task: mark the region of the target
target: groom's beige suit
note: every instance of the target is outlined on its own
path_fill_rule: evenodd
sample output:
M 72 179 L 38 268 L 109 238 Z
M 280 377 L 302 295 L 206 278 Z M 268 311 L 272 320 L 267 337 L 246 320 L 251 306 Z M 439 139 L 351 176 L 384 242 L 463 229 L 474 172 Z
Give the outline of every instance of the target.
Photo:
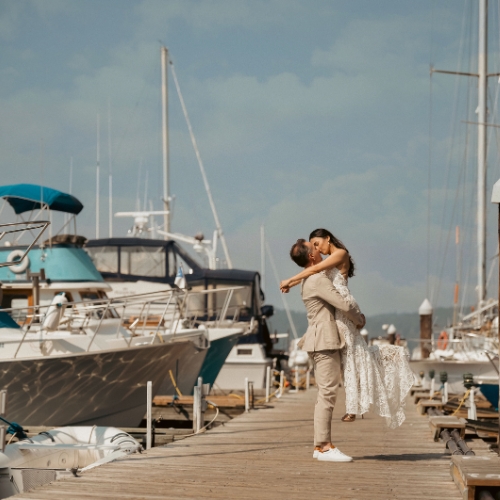
M 318 392 L 314 415 L 314 436 L 315 446 L 325 443 L 331 442 L 331 430 L 332 414 L 336 400 L 338 387 L 342 379 L 340 351 L 345 344 L 344 335 L 338 330 L 335 318 L 335 309 L 341 310 L 357 325 L 363 324 L 363 318 L 358 306 L 349 304 L 345 301 L 329 279 L 322 273 L 317 273 L 303 280 L 301 290 L 302 298 L 307 310 L 308 328 L 305 334 L 299 343 L 299 347 L 308 352 L 314 364 L 314 371 Z

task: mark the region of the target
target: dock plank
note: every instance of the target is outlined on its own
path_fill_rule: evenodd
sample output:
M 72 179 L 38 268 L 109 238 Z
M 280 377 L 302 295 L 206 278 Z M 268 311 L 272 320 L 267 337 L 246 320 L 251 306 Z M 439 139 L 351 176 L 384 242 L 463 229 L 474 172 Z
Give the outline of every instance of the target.
M 40 500 L 116 498 L 131 499 L 197 499 L 201 498 L 240 499 L 304 499 L 313 495 L 315 499 L 332 498 L 384 500 L 460 499 L 461 495 L 450 477 L 450 457 L 445 453 L 443 443 L 434 443 L 427 418 L 420 415 L 409 397 L 406 422 L 398 430 L 387 429 L 383 419 L 369 414 L 351 424 L 339 421 L 344 412 L 343 393 L 339 395 L 333 426 L 334 443 L 343 451 L 354 456 L 354 463 L 324 463 L 312 459 L 313 414 L 316 391 L 288 393 L 279 401 L 274 400 L 269 407 L 241 415 L 226 424 L 201 435 L 182 440 L 88 471 L 77 478 L 71 477 L 13 497 L 20 499 Z

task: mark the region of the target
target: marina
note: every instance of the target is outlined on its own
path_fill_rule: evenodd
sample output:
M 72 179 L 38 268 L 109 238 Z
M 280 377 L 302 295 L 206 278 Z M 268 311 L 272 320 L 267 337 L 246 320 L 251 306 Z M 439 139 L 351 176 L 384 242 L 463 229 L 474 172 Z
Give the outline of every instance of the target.
M 181 498 L 298 498 L 311 496 L 311 482 L 315 483 L 314 496 L 318 498 L 361 499 L 385 500 L 389 499 L 428 500 L 465 498 L 455 484 L 450 473 L 451 455 L 445 451 L 444 442 L 434 441 L 428 417 L 420 414 L 410 397 L 407 406 L 407 418 L 402 427 L 394 431 L 387 428 L 383 419 L 370 414 L 352 423 L 341 423 L 344 400 L 340 390 L 332 426 L 334 442 L 339 448 L 353 456 L 355 462 L 344 464 L 321 463 L 312 458 L 313 409 L 316 396 L 316 389 L 296 393 L 288 392 L 279 400 L 274 399 L 263 408 L 244 413 L 227 423 L 199 435 L 184 439 L 180 437 L 164 447 L 158 447 L 97 468 L 14 497 L 35 500 L 72 498 L 76 500 L 108 497 L 136 499 Z M 493 463 L 496 456 L 481 439 L 469 434 L 466 441 L 476 454 L 474 458 Z
M 262 2 L 110 0 L 106 2 L 4 2 L 0 11 L 0 36 L 6 48 L 0 74 L 2 176 L 0 199 L 0 500 L 179 499 L 500 500 L 500 131 L 499 0 L 464 0 L 462 14 L 452 0 L 421 4 L 385 2 Z

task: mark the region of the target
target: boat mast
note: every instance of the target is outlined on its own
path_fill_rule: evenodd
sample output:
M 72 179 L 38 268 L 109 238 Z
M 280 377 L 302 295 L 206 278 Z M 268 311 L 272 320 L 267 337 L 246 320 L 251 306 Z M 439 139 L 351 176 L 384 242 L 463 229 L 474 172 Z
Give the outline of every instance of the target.
M 99 230 L 100 208 L 100 117 L 98 113 L 97 118 L 97 135 L 96 168 L 96 239 L 99 239 Z
M 109 225 L 109 238 L 112 238 L 113 232 L 113 200 L 112 177 L 112 155 L 111 132 L 111 124 L 110 103 L 108 99 L 108 165 L 109 169 L 108 174 L 108 197 Z
M 261 225 L 261 278 L 260 282 L 261 280 L 260 286 L 261 284 L 261 288 L 265 293 L 265 230 L 264 225 Z
M 480 308 L 486 296 L 486 180 L 486 164 L 487 140 L 486 136 L 487 126 L 487 14 L 488 3 L 487 0 L 480 0 L 479 5 L 478 70 L 478 186 L 477 227 L 478 231 L 477 235 L 478 239 L 477 243 L 478 253 L 478 307 Z
M 163 195 L 164 211 L 166 212 L 164 215 L 164 232 L 169 233 L 171 229 L 170 227 L 169 192 L 169 174 L 168 155 L 169 151 L 168 144 L 168 94 L 167 90 L 168 66 L 168 50 L 165 46 L 161 46 L 161 65 L 162 83 L 161 87 L 162 105 L 162 143 L 163 165 Z M 164 236 L 165 240 L 167 240 L 169 236 Z

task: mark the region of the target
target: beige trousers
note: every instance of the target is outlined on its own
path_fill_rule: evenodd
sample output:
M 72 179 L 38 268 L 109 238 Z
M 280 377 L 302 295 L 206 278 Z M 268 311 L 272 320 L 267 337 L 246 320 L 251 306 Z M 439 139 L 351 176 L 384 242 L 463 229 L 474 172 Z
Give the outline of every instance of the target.
M 315 379 L 318 389 L 317 399 L 314 414 L 314 445 L 318 446 L 323 443 L 331 442 L 331 432 L 332 414 L 336 401 L 338 388 L 341 381 L 341 360 L 339 350 L 323 350 L 325 351 L 309 352 L 309 355 L 313 362 Z

